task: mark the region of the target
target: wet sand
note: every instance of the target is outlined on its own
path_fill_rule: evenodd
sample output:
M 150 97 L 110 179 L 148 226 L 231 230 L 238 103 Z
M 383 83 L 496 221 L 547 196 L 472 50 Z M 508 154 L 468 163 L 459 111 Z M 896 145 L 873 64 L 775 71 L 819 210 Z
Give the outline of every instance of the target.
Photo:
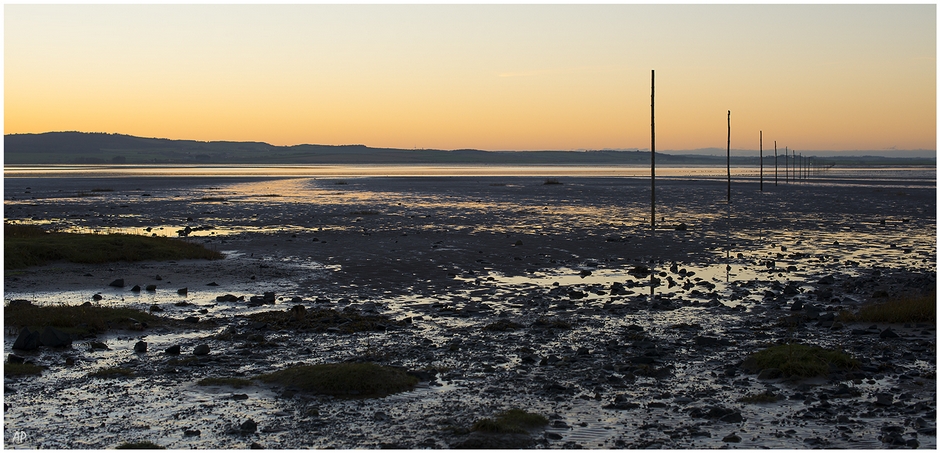
M 216 326 L 211 332 L 138 332 L 105 336 L 111 351 L 43 350 L 23 354 L 51 368 L 38 378 L 7 379 L 5 430 L 28 432 L 31 448 L 107 448 L 126 440 L 150 440 L 171 448 L 246 448 L 254 442 L 269 448 L 340 447 L 449 448 L 480 440 L 448 429 L 514 406 L 541 413 L 552 420 L 548 429 L 530 434 L 526 446 L 573 448 L 663 447 L 880 448 L 896 441 L 895 425 L 905 443 L 914 438 L 920 447 L 935 447 L 935 325 L 890 326 L 901 338 L 880 338 L 886 326 L 832 325 L 830 314 L 856 307 L 881 292 L 892 296 L 929 290 L 936 281 L 936 180 L 891 181 L 849 180 L 778 183 L 735 182 L 729 207 L 724 181 L 671 178 L 657 181 L 657 231 L 649 230 L 649 182 L 639 178 L 559 177 L 560 185 L 535 177 L 440 177 L 416 178 L 5 178 L 5 219 L 73 230 L 168 235 L 191 228 L 186 239 L 226 253 L 226 260 L 87 265 L 58 263 L 4 275 L 5 298 L 80 305 L 100 293 L 103 304 L 161 307 L 170 318 L 197 315 Z M 436 373 L 416 391 L 377 400 L 348 401 L 283 393 L 265 385 L 240 390 L 194 386 L 204 376 L 256 375 L 295 362 L 322 363 L 360 359 Z M 224 329 L 251 330 L 237 315 L 260 310 L 284 310 L 295 305 L 374 312 L 411 323 L 409 328 L 348 335 L 261 330 L 264 341 L 224 341 L 212 336 Z M 864 361 L 862 370 L 809 382 L 761 380 L 739 368 L 744 355 L 761 347 L 794 339 L 827 347 L 840 345 Z M 206 342 L 214 353 L 191 366 L 171 366 L 161 350 L 175 343 L 190 348 Z M 98 409 L 115 392 L 152 415 L 141 421 Z M 111 363 L 146 371 L 147 377 L 102 382 L 86 374 Z M 280 298 L 273 308 L 215 301 L 220 294 L 257 295 L 273 290 Z M 770 390 L 784 399 L 770 404 L 741 403 L 739 397 Z M 158 291 L 137 293 L 107 286 L 118 277 L 133 285 L 157 284 Z M 247 436 L 227 433 L 247 417 L 268 428 Z M 742 415 L 732 422 L 698 416 L 716 408 Z M 150 354 L 133 354 L 133 343 L 141 339 L 154 345 Z M 506 330 L 484 329 L 502 319 L 520 325 Z M 545 328 L 545 319 L 562 321 L 569 329 Z M 4 348 L 9 355 L 15 336 L 7 331 Z M 201 427 L 201 436 L 183 436 L 186 428 Z M 844 399 L 840 389 L 846 384 L 857 390 Z M 876 404 L 884 393 L 892 395 L 891 405 Z M 831 274 L 834 284 L 818 283 Z

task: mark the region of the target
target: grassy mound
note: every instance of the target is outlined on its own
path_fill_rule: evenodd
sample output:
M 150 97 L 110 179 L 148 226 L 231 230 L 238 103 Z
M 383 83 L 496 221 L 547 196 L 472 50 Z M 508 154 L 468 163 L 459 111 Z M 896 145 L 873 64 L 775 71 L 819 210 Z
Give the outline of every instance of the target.
M 344 333 L 376 331 L 384 331 L 390 326 L 403 326 L 407 323 L 392 320 L 384 316 L 378 315 L 363 315 L 357 312 L 341 312 L 330 309 L 304 309 L 302 315 L 290 310 L 261 312 L 244 316 L 252 321 L 267 323 L 270 328 L 280 330 L 293 330 L 325 332 L 331 329 Z
M 331 395 L 341 397 L 361 398 L 378 397 L 411 389 L 417 384 L 418 379 L 398 369 L 370 363 L 338 363 L 336 364 L 304 365 L 295 366 L 259 376 L 258 379 L 264 382 L 293 387 L 306 392 Z
M 755 372 L 765 369 L 774 368 L 781 370 L 784 376 L 808 377 L 823 376 L 829 376 L 831 366 L 840 369 L 854 369 L 859 366 L 859 362 L 848 354 L 838 351 L 825 349 L 820 347 L 797 344 L 787 344 L 774 346 L 755 353 L 746 358 L 743 365 L 745 369 Z
M 872 303 L 861 306 L 857 313 L 842 312 L 839 317 L 845 322 L 873 322 L 896 323 L 919 322 L 936 322 L 936 292 L 927 295 L 901 297 L 882 303 Z
M 40 375 L 44 367 L 29 363 L 21 363 L 5 362 L 3 365 L 3 371 L 4 377 L 22 376 L 31 375 Z
M 499 413 L 495 419 L 486 418 L 476 421 L 470 431 L 506 433 L 524 433 L 531 429 L 537 428 L 545 425 L 549 422 L 544 416 L 532 413 L 519 409 L 511 409 L 507 411 Z
M 119 445 L 114 448 L 119 449 L 140 449 L 144 450 L 165 449 L 165 447 L 161 446 L 150 441 L 139 441 L 137 442 L 126 442 Z
M 142 311 L 129 308 L 103 307 L 88 304 L 80 306 L 60 306 L 12 305 L 4 307 L 4 325 L 18 328 L 27 327 L 37 331 L 46 326 L 57 328 L 67 333 L 87 334 L 104 332 L 111 328 L 130 329 L 137 327 L 137 323 L 147 323 L 150 327 L 166 323 L 163 319 Z
M 227 386 L 235 388 L 241 388 L 253 385 L 250 380 L 241 378 L 204 378 L 197 382 L 197 385 L 202 386 Z
M 223 254 L 207 249 L 199 245 L 172 238 L 143 236 L 120 234 L 85 234 L 54 232 L 48 232 L 37 226 L 4 224 L 4 269 L 18 269 L 45 264 L 56 261 L 66 261 L 78 263 L 101 263 L 122 261 L 164 260 L 187 259 L 221 259 Z

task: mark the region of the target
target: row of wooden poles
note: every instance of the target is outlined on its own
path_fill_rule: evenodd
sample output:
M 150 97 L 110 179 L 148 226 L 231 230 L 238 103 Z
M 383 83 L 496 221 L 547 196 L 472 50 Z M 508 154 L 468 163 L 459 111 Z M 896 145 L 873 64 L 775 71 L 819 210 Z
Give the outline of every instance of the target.
M 791 180 L 808 179 L 810 174 L 822 167 L 813 162 L 813 157 L 805 157 L 801 154 L 796 156 L 795 150 L 791 152 L 786 146 L 784 155 L 785 183 Z M 651 227 L 655 230 L 655 103 L 655 70 L 651 70 Z M 729 109 L 728 114 L 727 167 L 727 202 L 731 202 L 730 141 L 731 133 L 731 113 Z M 760 131 L 760 191 L 763 191 L 763 166 L 764 162 L 762 144 L 762 131 Z M 778 185 L 778 171 L 777 144 L 774 140 L 774 185 Z

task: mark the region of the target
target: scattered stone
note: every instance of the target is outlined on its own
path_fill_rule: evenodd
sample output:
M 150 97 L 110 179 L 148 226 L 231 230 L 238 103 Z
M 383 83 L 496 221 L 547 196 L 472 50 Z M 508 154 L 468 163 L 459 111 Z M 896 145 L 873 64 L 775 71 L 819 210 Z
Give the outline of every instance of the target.
M 101 342 L 91 342 L 89 345 L 91 350 L 97 350 L 95 349 L 106 350 L 110 350 L 110 349 L 105 343 Z
M 206 285 L 207 286 L 219 286 L 219 284 L 215 282 L 211 282 Z
M 884 393 L 880 393 L 875 395 L 876 397 L 875 404 L 879 406 L 889 406 L 893 405 L 894 396 L 890 394 Z
M 183 319 L 185 320 L 182 321 L 189 323 L 194 323 L 194 324 L 199 322 L 199 318 L 195 316 L 189 316 Z
M 40 333 L 37 331 L 34 332 L 25 327 L 21 329 L 21 330 L 19 335 L 13 344 L 12 349 L 23 350 L 32 350 L 37 349 L 40 345 Z
M 169 355 L 179 355 L 181 352 L 181 348 L 179 345 L 175 345 L 170 347 L 165 350 L 165 353 Z
M 140 353 L 146 353 L 147 349 L 148 343 L 144 341 L 139 341 L 135 344 L 134 348 L 135 352 Z
M 879 334 L 880 338 L 885 339 L 900 338 L 900 335 L 898 334 L 889 327 L 883 331 Z
M 92 298 L 94 301 L 98 301 L 102 300 L 103 296 L 102 298 L 101 294 L 94 294 L 92 297 Z
M 33 305 L 30 300 L 20 299 L 16 299 L 9 302 L 9 308 L 16 308 L 29 307 Z
M 250 419 L 241 424 L 239 427 L 239 430 L 245 433 L 252 433 L 257 431 L 257 423 Z
M 724 442 L 731 443 L 738 443 L 742 441 L 741 437 L 737 435 L 735 434 L 737 433 L 733 433 L 725 437 L 721 440 Z
M 177 293 L 180 295 L 184 295 L 184 296 L 188 294 L 188 288 L 184 287 L 177 290 Z
M 209 354 L 210 350 L 209 346 L 204 344 L 203 344 L 196 346 L 193 352 L 193 354 L 198 356 L 207 355 Z
M 131 289 L 132 292 L 137 292 L 139 293 L 141 291 L 141 287 L 138 285 L 134 285 Z
M 156 285 L 152 284 L 145 286 L 146 291 L 151 292 L 155 292 L 157 288 Z
M 820 284 L 827 285 L 831 285 L 835 283 L 835 279 L 833 275 L 827 275 L 819 280 L 818 283 Z
M 152 304 L 149 310 L 151 313 L 158 312 L 162 312 L 165 310 L 156 304 Z
M 125 285 L 124 279 L 120 278 L 113 281 L 109 284 L 109 286 L 123 288 Z
M 184 436 L 189 437 L 198 436 L 202 435 L 200 430 L 195 430 L 187 429 L 185 430 L 184 431 Z
M 8 357 L 7 362 L 10 363 L 20 363 L 20 364 L 25 362 L 25 358 L 14 354 L 9 354 Z

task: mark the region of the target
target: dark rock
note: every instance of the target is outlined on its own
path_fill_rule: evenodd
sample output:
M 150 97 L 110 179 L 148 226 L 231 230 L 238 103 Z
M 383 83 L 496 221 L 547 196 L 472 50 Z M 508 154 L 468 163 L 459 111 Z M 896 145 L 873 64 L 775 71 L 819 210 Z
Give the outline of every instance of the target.
M 94 294 L 92 297 L 93 300 L 95 301 L 99 301 L 103 299 L 104 298 L 100 295 L 102 294 Z
M 246 400 L 249 398 L 247 394 L 233 394 L 232 397 L 233 400 Z
M 818 282 L 820 284 L 827 285 L 831 285 L 835 283 L 835 279 L 833 275 L 828 275 L 826 276 L 821 278 Z
M 798 311 L 803 309 L 803 302 L 799 300 L 795 300 L 791 306 L 790 310 L 793 311 Z
M 67 334 L 51 327 L 47 326 L 40 335 L 39 341 L 43 346 L 52 347 L 62 347 L 71 345 L 72 341 L 71 337 Z
M 899 335 L 889 327 L 883 331 L 878 335 L 883 339 L 900 338 L 900 335 Z
M 209 354 L 210 350 L 209 346 L 204 344 L 203 344 L 196 346 L 193 352 L 193 354 L 198 356 L 207 355 Z
M 199 436 L 201 435 L 201 431 L 200 430 L 196 430 L 186 429 L 184 432 L 184 436 L 189 437 L 195 436 Z
M 147 349 L 148 343 L 144 341 L 139 341 L 135 344 L 134 349 L 134 351 L 138 353 L 143 353 L 147 352 Z
M 239 430 L 246 433 L 252 433 L 257 431 L 257 423 L 254 421 L 249 419 L 241 424 L 239 427 Z
M 266 448 L 262 445 L 256 442 L 252 442 L 249 447 L 249 449 L 264 449 Z
M 156 312 L 163 312 L 164 310 L 159 305 L 155 304 L 153 304 L 149 309 L 151 313 Z
M 8 363 L 23 363 L 25 362 L 25 358 L 14 354 L 9 354 L 7 359 Z
M 191 316 L 184 318 L 184 320 L 182 321 L 189 323 L 197 323 L 199 322 L 199 318 L 195 316 Z
M 742 441 L 741 437 L 737 435 L 735 434 L 737 433 L 733 433 L 725 437 L 721 440 L 724 442 L 731 443 L 738 443 Z
M 15 341 L 11 349 L 24 350 L 32 350 L 37 349 L 40 345 L 40 333 L 37 331 L 33 332 L 26 327 L 24 327 Z
M 744 419 L 740 412 L 733 412 L 733 413 L 725 415 L 719 418 L 720 421 L 727 423 L 741 423 Z
M 89 347 L 93 350 L 97 349 L 104 350 L 110 350 L 110 349 L 105 343 L 101 342 L 91 342 Z
M 884 393 L 880 393 L 876 395 L 875 404 L 879 406 L 889 406 L 893 405 L 893 401 L 894 399 L 893 395 Z
M 114 287 L 119 287 L 121 288 L 125 286 L 125 283 L 123 278 L 119 279 L 117 279 L 113 281 L 108 285 Z
M 145 287 L 146 291 L 151 292 L 155 292 L 157 288 L 156 285 L 152 284 L 150 285 L 148 285 Z
M 219 286 L 219 284 L 215 282 L 211 282 L 206 285 L 208 286 Z
M 165 350 L 165 353 L 169 355 L 179 355 L 181 352 L 181 348 L 179 345 L 175 345 L 170 347 Z
M 177 293 L 180 295 L 184 295 L 184 296 L 188 294 L 188 288 L 181 288 L 177 290 Z
M 132 292 L 139 292 L 141 291 L 141 287 L 138 285 L 134 285 L 131 289 Z

